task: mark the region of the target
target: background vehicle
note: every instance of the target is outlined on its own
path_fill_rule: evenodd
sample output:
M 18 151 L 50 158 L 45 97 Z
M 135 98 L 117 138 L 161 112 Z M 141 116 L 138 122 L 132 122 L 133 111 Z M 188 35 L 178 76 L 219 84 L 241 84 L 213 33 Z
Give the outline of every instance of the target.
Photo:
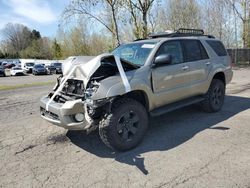
M 55 71 L 52 73 L 61 74 L 62 72 L 62 63 L 56 62 L 55 63 L 51 63 L 51 67 L 55 67 Z
M 1 64 L 0 66 L 0 76 L 4 76 L 5 77 L 6 76 L 5 71 L 5 70 Z
M 52 74 L 56 72 L 56 67 L 55 67 L 52 65 L 45 65 L 45 69 L 46 68 L 48 74 Z
M 33 70 L 32 74 L 33 72 L 33 75 L 46 75 L 47 73 L 47 71 L 44 65 L 40 64 L 36 64 L 35 66 L 34 64 Z
M 148 124 L 148 115 L 157 116 L 194 103 L 199 103 L 204 111 L 209 112 L 217 112 L 223 107 L 226 86 L 231 80 L 233 75 L 232 70 L 230 65 L 231 61 L 225 48 L 221 42 L 212 36 L 204 35 L 203 30 L 180 29 L 174 32 L 170 33 L 151 34 L 148 39 L 140 40 L 119 46 L 110 54 L 103 54 L 89 61 L 79 57 L 73 61 L 78 65 L 64 64 L 63 77 L 58 79 L 58 83 L 54 89 L 49 95 L 42 98 L 40 108 L 42 117 L 53 124 L 69 129 L 91 131 L 99 128 L 99 134 L 103 142 L 110 148 L 120 150 L 128 150 L 138 145 L 144 137 Z
M 20 67 L 12 67 L 10 71 L 10 75 L 13 76 L 20 76 L 25 74 L 23 69 Z
M 7 62 L 4 66 L 5 69 L 11 69 L 11 68 L 16 66 L 17 65 L 12 62 Z
M 24 70 L 28 73 L 32 73 L 33 68 L 35 64 L 34 62 L 27 62 L 29 63 L 25 63 L 24 66 Z

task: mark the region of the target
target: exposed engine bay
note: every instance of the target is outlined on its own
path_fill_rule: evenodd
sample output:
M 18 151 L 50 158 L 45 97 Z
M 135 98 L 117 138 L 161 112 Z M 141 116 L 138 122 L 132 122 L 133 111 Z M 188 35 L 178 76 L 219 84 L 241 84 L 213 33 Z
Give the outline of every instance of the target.
M 47 105 L 52 101 L 59 103 L 64 103 L 68 101 L 81 100 L 84 102 L 85 107 L 85 111 L 91 119 L 97 119 L 103 114 L 101 114 L 106 103 L 110 103 L 110 99 L 106 99 L 98 100 L 98 102 L 91 99 L 92 95 L 97 91 L 100 85 L 100 81 L 112 76 L 120 74 L 125 84 L 126 83 L 123 79 L 127 79 L 124 73 L 125 72 L 139 68 L 140 67 L 131 63 L 121 59 L 117 60 L 113 55 L 108 55 L 104 54 L 104 55 L 99 56 L 92 60 L 86 63 L 77 62 L 75 65 L 73 60 L 73 62 L 69 62 L 71 66 L 67 65 L 66 68 L 69 70 L 63 70 L 63 74 L 57 79 L 57 83 L 53 90 L 49 95 L 50 100 Z M 120 72 L 122 67 L 123 74 Z

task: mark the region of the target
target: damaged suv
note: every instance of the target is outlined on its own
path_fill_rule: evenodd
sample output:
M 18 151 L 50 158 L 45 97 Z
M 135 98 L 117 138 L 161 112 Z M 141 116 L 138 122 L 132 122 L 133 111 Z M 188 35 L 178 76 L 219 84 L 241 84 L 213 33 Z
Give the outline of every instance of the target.
M 75 57 L 63 64 L 62 75 L 58 78 L 57 83 L 53 90 L 49 95 L 42 98 L 40 105 L 41 116 L 45 119 L 53 124 L 72 130 L 85 130 L 89 132 L 99 128 L 99 134 L 102 140 L 108 147 L 118 150 L 127 150 L 137 146 L 145 134 L 148 126 L 148 117 L 160 115 L 173 110 L 195 103 L 199 103 L 204 110 L 208 112 L 216 112 L 221 109 L 224 101 L 225 91 L 226 84 L 230 82 L 233 74 L 230 63 L 230 58 L 222 43 L 212 36 L 204 35 L 203 30 L 180 29 L 171 33 L 161 33 L 149 35 L 149 39 L 139 40 L 119 46 L 111 54 L 103 54 L 93 58 L 89 57 Z

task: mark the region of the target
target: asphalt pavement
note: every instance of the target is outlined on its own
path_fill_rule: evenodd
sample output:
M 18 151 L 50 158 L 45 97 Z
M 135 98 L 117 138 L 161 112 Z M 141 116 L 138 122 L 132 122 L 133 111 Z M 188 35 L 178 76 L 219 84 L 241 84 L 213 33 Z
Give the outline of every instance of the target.
M 220 112 L 212 114 L 203 112 L 195 105 L 188 107 L 154 118 L 150 118 L 150 125 L 144 140 L 138 147 L 130 151 L 116 153 L 107 148 L 101 141 L 97 131 L 88 135 L 80 131 L 68 131 L 50 124 L 39 117 L 39 99 L 50 91 L 53 86 L 37 86 L 12 90 L 0 91 L 0 187 L 123 187 L 233 187 L 250 187 L 250 75 L 250 69 L 234 69 L 234 78 L 228 87 L 224 107 Z M 27 76 L 11 78 L 13 77 L 0 78 L 0 84 L 14 84 L 34 81 L 29 78 L 40 79 L 34 82 L 48 81 L 55 80 L 55 76 Z

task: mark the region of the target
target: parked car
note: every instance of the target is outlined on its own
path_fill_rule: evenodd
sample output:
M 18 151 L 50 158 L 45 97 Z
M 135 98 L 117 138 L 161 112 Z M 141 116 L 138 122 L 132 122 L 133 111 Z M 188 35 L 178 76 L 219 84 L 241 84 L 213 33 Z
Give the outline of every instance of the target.
M 40 64 L 36 64 L 35 66 L 34 64 L 33 70 L 32 74 L 33 72 L 33 75 L 46 75 L 47 73 L 47 71 L 44 65 Z
M 51 63 L 51 66 L 54 67 L 55 67 L 55 71 L 53 73 L 57 74 L 61 74 L 62 72 L 62 63 L 57 62 L 55 63 Z
M 55 67 L 52 65 L 46 65 L 45 67 L 47 71 L 48 74 L 52 74 L 56 72 L 56 67 Z
M 24 70 L 28 73 L 32 73 L 33 69 L 33 68 L 35 64 L 34 62 L 28 62 L 24 64 Z
M 0 76 L 4 76 L 5 77 L 6 76 L 5 71 L 5 70 L 1 64 L 0 66 Z
M 5 68 L 5 64 L 6 65 L 9 63 L 5 61 L 3 62 L 2 63 L 3 68 Z
M 127 150 L 136 147 L 142 140 L 146 132 L 148 125 L 148 115 L 157 116 L 198 102 L 203 110 L 210 113 L 220 111 L 224 102 L 226 85 L 231 81 L 233 74 L 231 64 L 231 60 L 222 42 L 212 36 L 205 35 L 203 30 L 180 29 L 174 32 L 170 33 L 151 34 L 147 39 L 135 41 L 127 44 L 121 45 L 110 54 L 103 54 L 96 57 L 90 61 L 78 56 L 73 63 L 69 62 L 64 65 L 63 70 L 63 77 L 59 77 L 57 85 L 50 94 L 42 98 L 40 105 L 41 116 L 46 120 L 56 125 L 69 129 L 91 131 L 99 128 L 99 134 L 104 144 L 113 149 L 118 150 Z M 182 118 L 180 113 L 179 119 Z
M 12 67 L 10 71 L 10 75 L 13 76 L 18 76 L 25 75 L 25 71 L 20 67 Z
M 11 69 L 11 68 L 16 66 L 17 65 L 12 62 L 9 62 L 5 64 L 4 67 L 6 69 Z

